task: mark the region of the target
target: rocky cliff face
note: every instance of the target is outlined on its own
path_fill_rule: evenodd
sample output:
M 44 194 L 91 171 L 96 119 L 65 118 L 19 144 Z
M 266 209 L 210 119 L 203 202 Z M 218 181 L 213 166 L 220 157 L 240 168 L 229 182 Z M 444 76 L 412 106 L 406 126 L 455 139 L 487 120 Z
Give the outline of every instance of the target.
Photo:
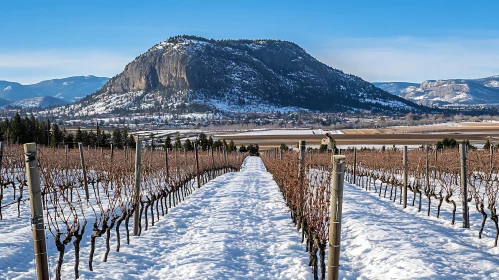
M 90 115 L 113 112 L 117 108 L 153 108 L 157 110 L 166 110 L 181 103 L 202 103 L 223 110 L 244 110 L 244 106 L 251 106 L 251 111 L 259 111 L 258 106 L 263 105 L 330 111 L 341 111 L 351 109 L 406 110 L 422 109 L 412 103 L 392 95 L 355 76 L 345 74 L 318 61 L 292 42 L 273 40 L 212 40 L 191 36 L 177 36 L 169 39 L 154 46 L 128 64 L 122 73 L 112 78 L 98 91 L 73 107 L 73 112 L 83 111 Z
M 437 106 L 452 105 L 499 104 L 499 76 L 492 76 L 487 78 L 475 79 L 462 79 L 440 80 L 432 80 L 426 81 L 420 84 L 414 84 L 398 82 L 388 83 L 373 83 L 378 87 L 391 93 L 412 101 L 427 105 Z

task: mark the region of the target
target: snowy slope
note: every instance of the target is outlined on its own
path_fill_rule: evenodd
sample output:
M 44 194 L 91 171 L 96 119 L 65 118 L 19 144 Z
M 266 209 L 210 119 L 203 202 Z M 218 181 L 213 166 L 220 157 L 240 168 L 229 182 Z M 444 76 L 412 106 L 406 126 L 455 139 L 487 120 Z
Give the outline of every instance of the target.
M 101 237 L 97 241 L 93 273 L 87 269 L 90 229 L 85 230 L 87 237 L 83 240 L 80 265 L 81 279 L 311 279 L 307 255 L 304 251 L 304 245 L 300 243 L 300 234 L 296 230 L 289 217 L 288 211 L 277 186 L 259 158 L 249 157 L 240 172 L 223 175 L 205 185 L 174 208 L 154 226 L 140 236 L 132 238 L 130 245 L 123 244 L 119 253 L 114 251 L 116 241 L 113 233 L 111 241 L 112 249 L 107 263 L 101 262 L 104 249 L 104 242 Z M 23 204 L 21 220 L 16 218 L 16 206 L 8 208 L 8 212 L 0 222 L 0 279 L 34 279 L 35 275 L 29 219 L 29 207 Z M 62 279 L 71 279 L 73 275 L 74 254 L 72 246 L 67 245 Z M 47 241 L 50 257 L 51 273 L 56 260 L 56 253 L 51 235 Z
M 40 96 L 38 97 L 34 97 L 20 100 L 13 102 L 8 105 L 12 106 L 26 108 L 45 108 L 55 106 L 60 106 L 65 105 L 68 103 L 62 99 L 54 97 L 48 96 Z
M 419 84 L 401 82 L 373 83 L 376 86 L 388 92 L 414 102 L 429 105 L 443 105 L 454 104 L 499 104 L 499 76 L 492 76 L 487 78 L 475 79 L 460 79 L 438 80 L 429 80 Z
M 35 84 L 25 85 L 13 82 L 4 81 L 0 81 L 0 98 L 2 98 L 15 101 L 29 98 L 47 96 L 58 98 L 63 100 L 67 103 L 72 103 L 94 92 L 102 87 L 109 79 L 104 77 L 98 77 L 90 75 L 88 76 L 77 76 L 58 79 L 46 80 Z

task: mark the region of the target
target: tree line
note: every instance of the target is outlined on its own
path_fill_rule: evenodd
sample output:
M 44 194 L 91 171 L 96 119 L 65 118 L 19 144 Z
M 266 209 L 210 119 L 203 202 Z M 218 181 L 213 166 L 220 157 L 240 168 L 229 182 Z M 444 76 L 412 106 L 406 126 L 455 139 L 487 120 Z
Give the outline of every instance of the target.
M 129 132 L 127 128 L 119 129 L 115 129 L 111 132 L 107 132 L 103 130 L 97 125 L 95 130 L 83 130 L 79 128 L 74 131 L 67 131 L 65 128 L 61 129 L 58 124 L 45 120 L 36 119 L 33 115 L 22 118 L 18 112 L 11 120 L 7 118 L 0 122 L 0 140 L 10 144 L 19 144 L 33 142 L 43 145 L 54 147 L 67 144 L 70 147 L 77 147 L 80 142 L 85 146 L 110 148 L 112 144 L 114 148 L 135 147 L 136 144 L 134 136 Z M 196 143 L 201 150 L 216 149 L 225 149 L 230 152 L 237 151 L 237 147 L 232 139 L 228 144 L 226 140 L 214 140 L 211 135 L 209 137 L 204 133 L 200 133 L 196 138 L 192 140 L 188 138 L 182 143 L 180 136 L 178 134 L 174 140 L 168 135 L 161 146 L 164 149 L 171 149 L 192 151 Z M 162 140 L 155 140 L 155 135 L 151 132 L 149 139 L 152 145 L 157 141 L 164 141 Z
M 10 144 L 19 144 L 32 142 L 53 147 L 60 145 L 67 144 L 71 147 L 76 147 L 80 141 L 85 146 L 110 147 L 112 143 L 116 148 L 123 148 L 124 146 L 135 147 L 135 142 L 134 137 L 130 134 L 126 128 L 122 129 L 116 129 L 111 133 L 103 131 L 97 124 L 96 130 L 82 130 L 79 128 L 74 132 L 68 132 L 65 128 L 61 129 L 58 124 L 49 122 L 51 120 L 42 120 L 36 119 L 33 115 L 22 118 L 18 112 L 12 119 L 7 118 L 0 122 L 0 140 Z
M 210 148 L 215 150 L 220 149 L 225 149 L 230 152 L 237 151 L 237 147 L 232 139 L 229 143 L 225 140 L 214 140 L 212 136 L 208 136 L 204 133 L 200 133 L 196 138 L 191 141 L 188 137 L 183 144 L 179 135 L 178 134 L 172 144 L 172 138 L 168 135 L 165 139 L 163 146 L 164 149 L 178 150 L 183 149 L 189 151 L 193 151 L 196 144 L 202 150 L 209 150 Z M 154 140 L 154 135 L 151 133 L 149 137 L 150 139 Z

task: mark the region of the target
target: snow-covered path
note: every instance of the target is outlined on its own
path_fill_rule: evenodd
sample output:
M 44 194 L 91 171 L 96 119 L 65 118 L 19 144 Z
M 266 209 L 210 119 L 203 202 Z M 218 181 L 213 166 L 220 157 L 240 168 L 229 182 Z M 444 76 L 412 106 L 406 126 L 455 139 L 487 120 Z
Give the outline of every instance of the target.
M 300 243 L 300 236 L 289 217 L 288 211 L 277 186 L 259 158 L 249 157 L 240 172 L 227 174 L 216 179 L 205 185 L 177 207 L 172 209 L 170 214 L 147 232 L 133 241 L 135 245 L 127 249 L 128 254 L 137 256 L 138 264 L 121 266 L 129 270 L 116 278 L 122 279 L 126 274 L 132 278 L 153 279 L 159 278 L 164 279 L 306 279 L 310 277 L 310 270 L 307 265 L 308 257 L 304 250 L 304 245 Z M 148 250 L 146 258 L 138 257 L 144 250 Z
M 380 197 L 376 194 L 364 190 L 356 186 L 345 183 L 344 190 L 344 203 L 342 235 L 341 269 L 345 279 L 499 279 L 499 251 L 491 245 L 492 238 L 478 240 L 476 227 L 469 230 L 461 228 L 461 221 L 457 217 L 455 226 L 451 225 L 449 217 L 438 219 L 434 217 L 427 217 L 425 211 L 417 214 L 417 207 L 409 207 L 404 210 L 401 205 Z

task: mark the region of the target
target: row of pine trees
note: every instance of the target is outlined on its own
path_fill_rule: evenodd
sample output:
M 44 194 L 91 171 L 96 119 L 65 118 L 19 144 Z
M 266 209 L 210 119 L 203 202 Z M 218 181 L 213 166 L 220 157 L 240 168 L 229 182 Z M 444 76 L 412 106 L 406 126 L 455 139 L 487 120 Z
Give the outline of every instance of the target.
M 127 128 L 119 129 L 115 129 L 110 133 L 104 131 L 97 125 L 95 130 L 82 130 L 79 128 L 74 132 L 70 132 L 60 128 L 56 123 L 51 124 L 50 120 L 39 120 L 32 116 L 22 118 L 18 112 L 12 119 L 6 119 L 0 122 L 0 141 L 4 141 L 8 144 L 20 144 L 32 142 L 53 147 L 68 145 L 76 148 L 79 142 L 86 146 L 109 148 L 112 146 L 120 149 L 126 147 L 134 148 L 136 144 L 134 137 L 128 132 Z M 194 145 L 197 144 L 201 150 L 216 149 L 226 149 L 229 151 L 236 151 L 237 147 L 232 140 L 228 143 L 224 140 L 215 140 L 211 137 L 201 132 L 194 140 L 186 139 L 183 144 L 178 134 L 173 142 L 169 135 L 164 139 L 155 139 L 155 135 L 151 133 L 147 139 L 150 146 L 154 143 L 162 143 L 162 145 L 155 145 L 164 148 L 181 150 L 184 149 L 189 151 L 194 150 Z

